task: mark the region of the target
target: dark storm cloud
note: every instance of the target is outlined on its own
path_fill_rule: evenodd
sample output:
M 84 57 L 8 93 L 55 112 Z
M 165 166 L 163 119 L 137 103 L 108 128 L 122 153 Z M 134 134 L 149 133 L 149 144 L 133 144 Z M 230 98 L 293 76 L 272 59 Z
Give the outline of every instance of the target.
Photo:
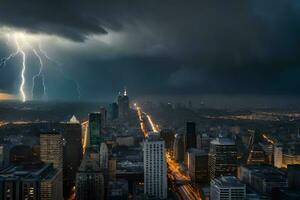
M 51 1 L 31 0 L 1 0 L 0 5 L 0 26 L 6 26 L 23 29 L 32 32 L 39 32 L 57 35 L 78 42 L 85 43 L 89 35 L 100 34 L 108 34 L 112 31 L 126 35 L 127 44 L 117 53 L 126 55 L 126 62 L 128 66 L 121 68 L 125 64 L 116 58 L 108 61 L 98 60 L 87 62 L 79 62 L 79 57 L 74 58 L 72 65 L 78 76 L 86 75 L 81 78 L 82 84 L 90 87 L 91 93 L 96 90 L 90 85 L 97 84 L 88 77 L 100 74 L 105 81 L 116 80 L 112 84 L 116 88 L 129 83 L 137 92 L 168 93 L 190 93 L 213 92 L 286 93 L 299 94 L 300 92 L 295 85 L 299 85 L 300 49 L 300 3 L 296 0 L 192 0 L 188 1 L 168 0 L 159 0 L 145 1 L 139 0 L 125 1 L 101 0 L 85 1 L 63 1 L 55 0 Z M 126 48 L 137 48 L 134 55 L 127 54 Z M 116 65 L 115 71 L 102 70 Z M 89 71 L 80 70 L 86 67 L 90 67 Z M 117 77 L 116 73 L 127 74 Z M 157 60 L 150 63 L 149 58 Z M 94 80 L 101 82 L 101 78 Z M 148 77 L 150 73 L 153 77 Z

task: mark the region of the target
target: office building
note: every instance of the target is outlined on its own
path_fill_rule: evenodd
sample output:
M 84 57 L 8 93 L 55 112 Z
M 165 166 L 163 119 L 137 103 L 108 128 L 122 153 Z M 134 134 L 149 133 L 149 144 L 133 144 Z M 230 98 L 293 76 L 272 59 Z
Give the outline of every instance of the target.
M 81 125 L 74 115 L 68 123 L 61 124 L 63 125 L 63 127 L 62 134 L 64 142 L 63 151 L 63 170 L 64 192 L 64 197 L 67 198 L 75 185 L 76 179 L 76 173 L 81 163 L 83 154 L 82 139 L 82 130 Z
M 185 152 L 184 139 L 184 135 L 182 134 L 176 134 L 175 137 L 173 147 L 173 156 L 175 160 L 179 163 L 183 162 L 184 160 Z
M 173 146 L 175 138 L 175 132 L 172 130 L 168 129 L 164 129 L 160 131 L 160 135 L 161 137 L 165 142 L 165 147 L 168 153 L 172 156 L 173 154 Z
M 285 172 L 279 170 L 269 165 L 246 165 L 240 167 L 239 179 L 246 184 L 251 186 L 254 190 L 260 194 L 268 195 L 272 195 L 271 194 L 274 188 L 280 188 L 287 187 L 288 185 L 287 177 Z
M 300 150 L 299 146 L 300 146 L 298 143 L 291 143 L 289 144 L 284 144 L 286 145 L 279 144 L 275 145 L 274 148 L 274 166 L 278 168 L 286 168 L 289 166 L 287 165 L 296 164 L 300 164 Z
M 101 170 L 108 169 L 108 149 L 106 143 L 101 143 L 100 150 L 100 168 Z
M 145 139 L 143 147 L 144 147 L 144 193 L 147 197 L 152 198 L 167 199 L 167 167 L 165 155 L 165 142 L 160 137 L 158 132 L 153 132 L 148 134 L 148 137 Z
M 185 138 L 186 146 L 186 150 L 190 148 L 197 148 L 197 143 L 196 145 L 197 141 L 196 130 L 196 126 L 195 122 L 187 122 L 186 125 L 186 133 Z
M 209 151 L 211 138 L 206 134 L 204 133 L 202 134 L 198 134 L 197 137 L 197 149 L 208 151 Z
M 1 190 L 0 195 L 0 199 L 12 200 L 25 199 L 36 200 L 40 199 L 47 200 L 63 200 L 62 175 L 62 169 L 55 169 L 52 164 L 48 164 L 38 163 L 39 164 L 21 165 L 11 165 L 0 171 L 0 186 Z
M 210 199 L 213 200 L 242 200 L 246 199 L 246 185 L 240 182 L 236 177 L 232 176 L 222 176 L 211 180 Z
M 95 159 L 93 154 L 90 154 L 89 150 L 88 149 L 83 160 L 78 170 L 76 177 L 76 199 L 79 200 L 89 200 L 104 199 L 104 180 L 98 161 L 100 160 Z
M 101 123 L 102 127 L 100 128 L 105 128 L 106 127 L 107 119 L 107 111 L 105 107 L 101 107 L 100 109 L 101 119 Z
M 114 102 L 110 104 L 109 107 L 109 116 L 110 120 L 114 120 L 118 118 L 119 109 L 118 108 L 118 104 Z
M 99 148 L 101 141 L 102 143 L 101 136 L 101 128 L 102 130 L 101 123 L 101 113 L 90 113 L 89 116 L 89 146 L 97 148 L 97 145 Z
M 208 183 L 209 181 L 208 162 L 208 153 L 205 151 L 193 148 L 192 148 L 188 150 L 187 155 L 187 160 L 188 158 L 187 165 L 189 174 L 192 180 L 193 181 L 197 183 Z
M 119 114 L 118 112 L 119 118 L 124 119 L 125 119 L 126 116 L 127 118 L 130 112 L 129 101 L 129 99 L 126 88 L 125 88 L 123 93 L 120 92 L 118 98 L 118 108 Z
M 236 176 L 237 172 L 237 149 L 236 145 L 234 141 L 228 138 L 220 137 L 217 138 L 211 141 L 210 146 L 209 157 L 209 161 L 210 179 L 213 179 L 218 177 L 222 175 L 225 176 Z
M 40 158 L 43 162 L 48 163 L 53 163 L 53 167 L 58 169 L 62 169 L 63 167 L 63 138 L 61 134 L 57 132 L 50 132 L 46 133 L 41 133 L 40 136 Z

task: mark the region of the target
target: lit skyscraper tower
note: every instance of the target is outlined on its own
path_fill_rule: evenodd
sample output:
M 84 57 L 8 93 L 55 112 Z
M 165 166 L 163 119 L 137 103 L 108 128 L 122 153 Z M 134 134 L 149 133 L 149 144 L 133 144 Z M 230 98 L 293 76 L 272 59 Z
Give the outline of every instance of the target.
M 125 88 L 123 93 L 120 92 L 118 98 L 119 113 L 119 117 L 122 119 L 123 119 L 128 116 L 130 111 L 129 102 L 129 97 L 128 97 L 126 88 Z
M 90 113 L 89 116 L 89 144 L 91 147 L 95 146 L 99 146 L 101 141 L 101 113 Z

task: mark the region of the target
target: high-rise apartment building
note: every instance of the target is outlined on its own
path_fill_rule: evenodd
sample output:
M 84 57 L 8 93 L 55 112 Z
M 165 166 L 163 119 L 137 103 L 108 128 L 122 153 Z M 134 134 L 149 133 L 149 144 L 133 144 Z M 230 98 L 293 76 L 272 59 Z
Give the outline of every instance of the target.
M 144 142 L 144 192 L 147 197 L 152 198 L 167 199 L 167 167 L 165 155 L 165 141 L 160 138 L 159 133 L 153 132 L 148 134 L 148 136 Z

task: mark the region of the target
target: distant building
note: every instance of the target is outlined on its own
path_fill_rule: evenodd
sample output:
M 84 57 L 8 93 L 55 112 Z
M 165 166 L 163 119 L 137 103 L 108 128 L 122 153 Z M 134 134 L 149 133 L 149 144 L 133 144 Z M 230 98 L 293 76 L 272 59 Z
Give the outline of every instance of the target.
M 110 104 L 109 107 L 109 118 L 112 120 L 114 120 L 118 118 L 119 109 L 118 108 L 118 104 L 114 102 Z
M 101 136 L 101 131 L 102 127 L 101 120 L 101 113 L 90 113 L 89 116 L 89 146 L 97 148 L 97 145 L 99 148 L 101 141 L 102 143 Z
M 237 149 L 236 145 L 234 141 L 228 138 L 220 137 L 217 138 L 213 140 L 212 140 L 210 144 L 209 159 L 210 179 L 213 179 L 218 177 L 222 175 L 225 176 L 236 176 L 237 172 Z
M 12 165 L 0 171 L 0 186 L 1 190 L 0 195 L 0 199 L 12 200 L 25 199 L 29 199 L 36 200 L 40 199 L 47 200 L 63 200 L 62 175 L 62 169 L 55 169 L 52 164 L 44 164 L 40 163 L 33 165 Z
M 33 80 L 34 84 L 33 87 L 34 85 L 32 92 L 32 98 L 33 100 L 37 100 L 38 101 L 43 100 L 45 94 L 44 87 L 44 83 L 43 76 L 41 75 L 37 76 L 35 76 Z
M 175 137 L 173 147 L 173 156 L 176 161 L 180 163 L 184 161 L 185 152 L 184 139 L 184 135 L 182 134 L 176 134 Z
M 106 169 L 108 169 L 108 149 L 106 143 L 101 143 L 100 150 L 100 168 L 101 170 Z
M 272 192 L 274 188 L 280 188 L 287 187 L 288 185 L 287 178 L 285 173 L 271 166 L 267 165 L 247 165 L 245 166 L 241 166 L 240 168 L 239 179 L 243 182 L 251 186 L 254 190 L 260 194 L 264 194 L 271 195 Z
M 262 164 L 266 163 L 265 160 L 265 154 L 262 148 L 262 147 L 257 144 L 253 144 L 252 148 L 251 148 L 247 162 L 247 164 Z
M 116 143 L 120 146 L 133 146 L 135 143 L 135 138 L 132 136 L 120 136 L 122 137 L 117 137 L 116 139 Z
M 50 132 L 46 133 L 41 133 L 40 136 L 40 158 L 43 162 L 48 163 L 53 163 L 53 167 L 58 169 L 62 169 L 63 167 L 63 138 L 61 134 L 57 132 Z
M 294 144 L 289 144 L 283 145 L 279 144 L 275 145 L 274 150 L 274 166 L 278 168 L 287 168 L 288 165 L 293 164 L 300 164 L 300 144 L 296 143 Z
M 111 180 L 115 180 L 116 178 L 117 164 L 116 159 L 109 159 L 108 164 L 109 168 L 108 166 L 108 170 L 109 176 Z
M 221 176 L 221 177 L 211 180 L 210 199 L 211 200 L 241 200 L 246 199 L 246 185 L 240 182 L 236 177 L 232 176 Z
M 172 157 L 173 153 L 173 146 L 175 138 L 175 132 L 172 130 L 168 129 L 164 129 L 160 131 L 160 135 L 162 139 L 163 138 L 165 142 L 166 149 L 170 154 Z
M 160 138 L 159 133 L 153 133 L 149 133 L 148 137 L 145 139 L 144 144 L 144 192 L 147 197 L 152 198 L 167 199 L 167 167 L 165 155 L 165 141 Z
M 187 151 L 188 163 L 188 168 L 189 174 L 192 180 L 193 181 L 197 183 L 208 183 L 209 179 L 208 164 L 208 153 L 205 151 L 193 148 L 192 148 Z
M 123 93 L 120 92 L 118 98 L 118 106 L 119 112 L 118 114 L 121 119 L 123 119 L 129 115 L 130 110 L 129 103 L 129 99 L 126 88 L 125 88 Z
M 107 119 L 107 111 L 105 107 L 101 107 L 100 109 L 101 117 L 101 123 L 102 127 L 100 128 L 105 128 L 106 127 Z
M 197 148 L 201 150 L 209 151 L 211 138 L 206 134 L 198 134 L 197 137 Z
M 76 177 L 76 199 L 79 200 L 89 200 L 104 199 L 104 178 L 98 163 L 98 160 L 94 159 L 94 156 L 87 151 L 83 160 L 78 170 Z
M 197 148 L 197 143 L 196 145 L 197 140 L 196 131 L 196 126 L 195 122 L 187 122 L 186 125 L 186 133 L 185 137 L 186 145 L 186 149 L 193 148 Z

